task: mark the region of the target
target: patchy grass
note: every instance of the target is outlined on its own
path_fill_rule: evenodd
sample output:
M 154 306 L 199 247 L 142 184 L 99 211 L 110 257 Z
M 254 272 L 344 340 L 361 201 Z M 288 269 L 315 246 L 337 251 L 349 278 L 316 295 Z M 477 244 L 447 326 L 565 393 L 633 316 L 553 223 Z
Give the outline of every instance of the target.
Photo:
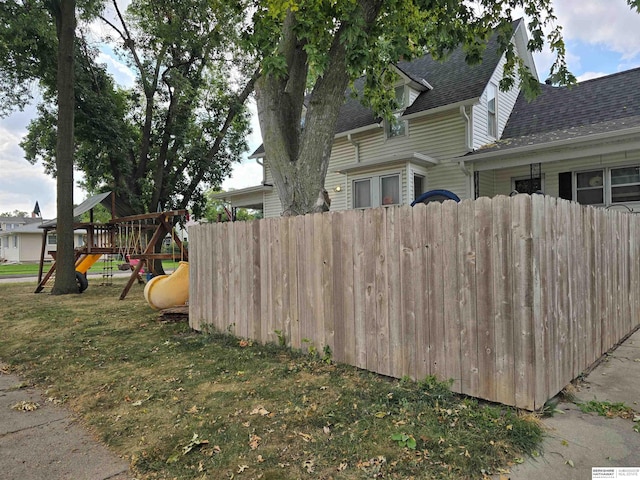
M 9 364 L 9 368 L 45 390 L 49 401 L 64 403 L 76 412 L 93 433 L 118 453 L 128 458 L 138 478 L 217 479 L 231 478 L 262 479 L 359 479 L 364 478 L 417 479 L 478 478 L 506 467 L 537 448 L 543 433 L 535 418 L 508 408 L 483 404 L 451 393 L 447 384 L 428 378 L 416 383 L 407 379 L 394 380 L 296 353 L 277 345 L 262 346 L 226 335 L 193 333 L 185 323 L 161 323 L 142 300 L 142 286 L 135 285 L 125 301 L 117 300 L 123 284 L 116 282 L 111 287 L 91 287 L 82 295 L 55 296 L 31 293 L 31 285 L 2 285 L 0 296 L 1 359 Z
M 37 276 L 39 269 L 39 263 L 23 263 L 21 264 L 0 264 L 0 277 L 4 276 L 19 275 L 30 275 Z M 98 261 L 89 269 L 89 273 L 102 273 L 106 262 Z M 175 270 L 179 262 L 165 260 L 162 267 L 166 270 Z M 114 270 L 117 269 L 117 265 L 125 262 L 119 260 L 113 259 L 113 265 Z M 44 272 L 48 271 L 52 263 L 46 263 L 44 266 Z
M 614 402 L 591 400 L 584 403 L 575 403 L 583 413 L 595 413 L 601 416 L 610 418 L 617 417 L 628 419 L 632 419 L 638 414 L 633 409 L 622 402 Z

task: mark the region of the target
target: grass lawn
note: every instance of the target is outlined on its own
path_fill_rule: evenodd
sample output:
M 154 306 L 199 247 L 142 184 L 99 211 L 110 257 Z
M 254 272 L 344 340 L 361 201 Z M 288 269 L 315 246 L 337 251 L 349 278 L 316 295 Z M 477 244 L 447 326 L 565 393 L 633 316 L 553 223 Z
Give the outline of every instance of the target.
M 0 264 L 0 279 L 2 276 L 19 275 L 38 275 L 39 264 L 35 263 L 25 263 L 23 264 Z M 89 270 L 89 273 L 102 273 L 105 263 L 106 262 L 100 261 L 94 264 Z M 163 266 L 165 270 L 174 270 L 177 266 L 179 262 L 163 261 Z M 112 265 L 115 272 L 117 270 L 117 265 L 125 262 L 114 260 Z M 49 270 L 51 263 L 46 263 L 43 270 L 45 273 Z
M 49 401 L 64 404 L 74 411 L 91 431 L 117 453 L 128 458 L 139 479 L 354 479 L 377 478 L 400 479 L 440 479 L 483 478 L 484 474 L 502 472 L 525 455 L 535 453 L 543 434 L 535 416 L 504 407 L 489 405 L 451 393 L 445 384 L 430 378 L 418 383 L 408 380 L 394 380 L 333 363 L 327 358 L 312 358 L 276 345 L 261 346 L 226 334 L 196 334 L 184 323 L 162 323 L 143 300 L 141 285 L 134 285 L 125 301 L 117 300 L 125 280 L 108 287 L 92 286 L 82 295 L 51 296 L 47 293 L 33 294 L 31 284 L 4 284 L 0 286 L 0 328 L 3 333 L 0 356 L 9 369 L 45 390 Z

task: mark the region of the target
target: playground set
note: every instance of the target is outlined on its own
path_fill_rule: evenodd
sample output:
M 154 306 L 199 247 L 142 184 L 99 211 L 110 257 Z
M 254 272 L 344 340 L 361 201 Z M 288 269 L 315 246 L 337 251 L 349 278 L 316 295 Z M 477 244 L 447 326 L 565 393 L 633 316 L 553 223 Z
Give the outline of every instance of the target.
M 188 253 L 174 227 L 174 217 L 186 217 L 187 210 L 175 210 L 137 215 L 117 216 L 119 208 L 112 192 L 106 192 L 89 198 L 74 209 L 74 219 L 89 211 L 89 222 L 74 222 L 74 231 L 86 231 L 86 240 L 84 246 L 74 248 L 76 276 L 80 292 L 87 288 L 87 272 L 92 265 L 102 258 L 105 262 L 102 278 L 103 284 L 111 284 L 114 260 L 123 261 L 118 267 L 123 270 L 130 270 L 131 274 L 120 296 L 122 301 L 135 282 L 143 283 L 141 275 L 146 269 L 148 274 L 154 275 L 154 260 L 180 260 L 179 266 L 173 274 L 155 276 L 148 281 L 145 287 L 145 297 L 152 308 L 159 309 L 184 304 L 188 297 Z M 56 219 L 42 223 L 43 235 L 37 286 L 34 293 L 41 293 L 56 271 L 56 251 L 48 251 L 54 262 L 44 274 L 46 248 L 48 235 L 55 231 L 57 224 Z M 105 223 L 94 222 L 94 209 L 99 203 L 111 210 L 111 219 Z M 169 253 L 156 253 L 166 236 L 170 235 L 176 248 Z

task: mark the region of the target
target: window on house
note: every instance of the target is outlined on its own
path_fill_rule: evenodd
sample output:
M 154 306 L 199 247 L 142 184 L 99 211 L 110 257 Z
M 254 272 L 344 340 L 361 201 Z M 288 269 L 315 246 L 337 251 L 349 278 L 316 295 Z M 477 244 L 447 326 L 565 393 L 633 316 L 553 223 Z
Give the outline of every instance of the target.
M 57 235 L 55 234 L 49 234 L 47 237 L 47 244 L 50 245 L 57 245 Z
M 398 137 L 406 135 L 406 122 L 400 118 L 400 114 L 396 114 L 395 122 L 386 122 L 386 132 L 387 138 L 391 138 Z
M 512 184 L 512 189 L 520 193 L 532 194 L 538 191 L 543 191 L 543 183 L 541 177 L 528 178 L 519 178 L 513 179 Z
M 497 87 L 493 84 L 489 84 L 487 91 L 487 103 L 488 135 L 493 137 L 497 137 Z
M 366 208 L 372 206 L 371 199 L 371 179 L 364 179 L 362 180 L 357 180 L 353 182 L 353 190 L 354 208 Z
M 416 174 L 415 173 L 413 177 L 414 193 L 414 197 L 413 195 L 414 200 L 418 198 L 424 191 L 424 176 Z
M 18 248 L 18 237 L 19 236 L 15 235 L 11 238 L 13 238 L 13 246 L 14 248 Z
M 382 205 L 392 205 L 400 203 L 400 194 L 399 175 L 380 177 L 380 184 L 382 201 Z
M 395 175 L 375 176 L 364 179 L 353 180 L 353 208 L 359 208 L 376 207 L 382 205 L 396 205 L 401 203 L 400 184 L 400 175 L 394 174 Z
M 589 171 L 576 173 L 576 199 L 579 203 L 591 205 L 603 204 L 605 203 L 604 174 L 604 170 L 593 170 Z
M 401 119 L 401 115 L 407 104 L 407 95 L 405 86 L 402 85 L 395 88 L 396 111 L 395 116 L 396 117 L 394 122 L 385 122 L 386 126 L 386 134 L 387 138 L 392 138 L 406 135 L 406 122 Z
M 636 166 L 634 167 L 627 167 L 611 169 L 610 173 L 611 177 L 611 203 L 618 203 L 640 201 L 640 167 Z
M 395 101 L 396 99 L 397 110 L 404 109 L 406 106 L 406 96 L 405 92 L 406 90 L 404 85 L 395 88 Z

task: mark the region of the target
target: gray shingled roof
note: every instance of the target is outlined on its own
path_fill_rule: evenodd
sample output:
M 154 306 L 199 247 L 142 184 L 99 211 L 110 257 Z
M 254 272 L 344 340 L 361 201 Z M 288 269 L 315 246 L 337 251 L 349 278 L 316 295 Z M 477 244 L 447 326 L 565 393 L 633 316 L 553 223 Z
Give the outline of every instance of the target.
M 500 140 L 468 155 L 508 150 L 512 148 L 542 144 L 600 133 L 605 133 L 640 126 L 640 68 L 582 82 L 572 87 L 556 87 L 542 84 L 542 93 L 532 102 L 528 103 L 521 92 L 519 96 Z
M 497 34 L 493 34 L 489 41 L 481 63 L 474 65 L 467 64 L 463 48 L 458 48 L 448 56 L 445 61 L 438 61 L 427 55 L 413 61 L 397 63 L 397 67 L 410 78 L 417 81 L 424 78 L 434 89 L 422 92 L 410 107 L 405 110 L 404 115 L 409 115 L 480 97 L 497 66 L 501 56 L 498 51 Z M 359 99 L 351 97 L 351 91 L 346 91 L 345 96 L 345 102 L 342 107 L 338 118 L 335 133 L 338 134 L 379 123 L 380 119 L 374 112 L 362 105 Z M 354 90 L 362 93 L 364 78 L 354 81 Z M 265 153 L 262 144 L 251 156 Z M 518 27 L 522 20 L 518 20 L 513 23 L 514 32 Z

